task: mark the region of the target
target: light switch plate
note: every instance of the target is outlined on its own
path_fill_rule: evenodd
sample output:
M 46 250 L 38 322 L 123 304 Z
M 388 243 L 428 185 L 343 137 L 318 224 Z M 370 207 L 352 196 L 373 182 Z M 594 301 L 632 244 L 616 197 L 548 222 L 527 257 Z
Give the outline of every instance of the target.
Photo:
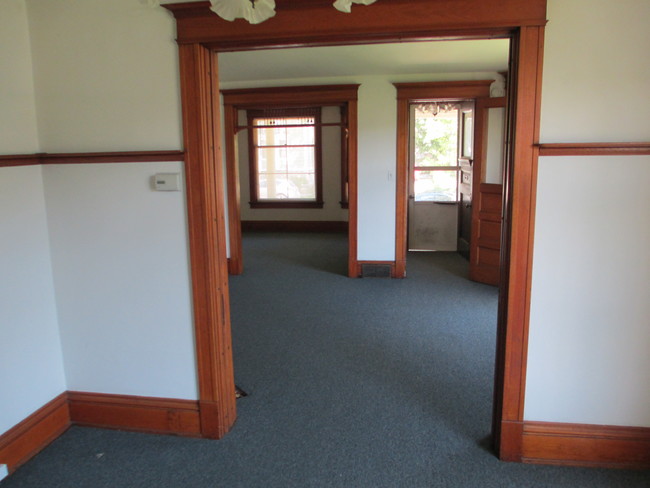
M 154 175 L 153 180 L 153 186 L 156 191 L 180 191 L 180 173 L 162 173 Z

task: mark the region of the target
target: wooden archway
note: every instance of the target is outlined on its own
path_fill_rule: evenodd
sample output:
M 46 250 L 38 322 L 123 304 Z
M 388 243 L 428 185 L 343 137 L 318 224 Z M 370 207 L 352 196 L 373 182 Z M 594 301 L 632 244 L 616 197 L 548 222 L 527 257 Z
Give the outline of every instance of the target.
M 523 422 L 535 198 L 539 131 L 543 35 L 546 22 L 546 0 L 381 0 L 369 7 L 357 7 L 348 15 L 332 9 L 331 0 L 277 0 L 277 16 L 261 24 L 250 25 L 243 21 L 229 22 L 222 20 L 209 10 L 209 1 L 164 5 L 176 18 L 179 53 L 183 118 L 195 331 L 199 382 L 201 430 L 204 437 L 219 438 L 229 431 L 236 418 L 230 328 L 225 236 L 223 173 L 221 169 L 217 53 L 221 51 L 359 43 L 372 43 L 407 40 L 509 38 L 511 45 L 508 163 L 505 187 L 502 263 L 503 288 L 499 310 L 493 426 L 493 438 L 500 459 L 516 461 L 522 458 Z

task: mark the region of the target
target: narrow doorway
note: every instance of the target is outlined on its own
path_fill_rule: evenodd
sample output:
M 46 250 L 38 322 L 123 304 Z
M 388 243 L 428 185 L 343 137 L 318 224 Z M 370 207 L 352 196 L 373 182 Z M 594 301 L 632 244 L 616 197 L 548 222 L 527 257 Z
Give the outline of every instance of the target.
M 409 191 L 408 214 L 408 251 L 457 251 L 461 235 L 466 226 L 459 211 L 460 199 L 472 198 L 465 192 L 460 191 L 463 144 L 462 138 L 465 107 L 474 103 L 457 101 L 431 101 L 411 104 L 409 108 Z

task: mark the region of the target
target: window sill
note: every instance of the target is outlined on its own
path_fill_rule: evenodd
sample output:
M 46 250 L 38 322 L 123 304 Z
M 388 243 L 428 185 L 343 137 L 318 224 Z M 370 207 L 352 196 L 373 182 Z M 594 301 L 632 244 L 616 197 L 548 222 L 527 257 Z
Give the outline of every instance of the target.
M 325 202 L 286 200 L 279 200 L 277 201 L 253 201 L 249 202 L 250 208 L 255 209 L 300 209 L 323 208 Z

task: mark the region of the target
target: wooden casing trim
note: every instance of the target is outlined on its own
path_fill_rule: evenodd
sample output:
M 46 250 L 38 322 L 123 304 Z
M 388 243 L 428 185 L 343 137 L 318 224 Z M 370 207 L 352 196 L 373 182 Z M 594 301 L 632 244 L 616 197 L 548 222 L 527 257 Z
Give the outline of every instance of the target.
M 287 87 L 274 87 L 222 90 L 225 126 L 225 157 L 227 185 L 229 246 L 230 254 L 229 273 L 235 275 L 243 273 L 243 252 L 242 237 L 240 184 L 237 149 L 238 111 L 263 107 L 318 107 L 339 105 L 347 110 L 348 136 L 347 170 L 348 180 L 348 268 L 350 277 L 356 276 L 357 265 L 356 261 L 357 251 L 357 191 L 356 187 L 357 163 L 357 110 L 358 84 L 345 84 L 341 85 L 318 85 Z M 342 166 L 347 162 L 341 161 Z
M 396 212 L 395 245 L 395 266 L 394 277 L 401 278 L 406 276 L 407 237 L 408 233 L 409 166 L 409 104 L 422 101 L 475 99 L 489 97 L 490 86 L 494 80 L 460 80 L 458 81 L 407 83 L 393 83 L 397 90 L 397 129 L 396 180 Z
M 495 381 L 495 401 L 493 431 L 497 450 L 501 459 L 520 460 L 523 431 L 508 431 L 501 426 L 522 421 L 527 344 L 537 153 L 541 88 L 541 59 L 547 0 L 461 0 L 454 2 L 443 0 L 385 0 L 345 15 L 339 13 L 325 0 L 278 0 L 278 14 L 270 21 L 257 25 L 224 21 L 210 11 L 208 2 L 174 4 L 165 6 L 175 15 L 181 60 L 182 99 L 184 119 L 192 118 L 191 123 L 184 123 L 187 167 L 204 167 L 211 163 L 208 147 L 219 147 L 219 134 L 207 140 L 203 133 L 215 124 L 201 108 L 201 99 L 210 100 L 204 89 L 207 85 L 218 91 L 218 80 L 208 63 L 189 61 L 191 53 L 198 54 L 210 49 L 221 51 L 289 46 L 293 47 L 406 40 L 455 39 L 511 37 L 513 69 L 509 70 L 515 86 L 511 91 L 510 118 L 513 123 L 509 144 L 511 176 L 504 188 L 507 218 L 504 233 L 508 238 L 502 250 L 507 271 L 501 282 L 506 292 L 502 294 Z M 223 216 L 217 208 L 217 215 L 190 210 L 190 234 L 195 312 L 222 293 L 216 282 L 202 278 L 205 256 L 217 249 L 217 259 L 226 265 L 226 254 L 203 235 L 205 228 L 215 222 L 223 235 Z M 229 358 L 220 369 L 221 352 L 231 358 L 228 341 L 221 341 L 210 354 L 199 354 L 199 375 L 214 394 L 211 399 L 217 409 L 219 395 L 230 395 L 232 365 Z M 214 194 L 212 177 L 208 173 L 187 180 L 189 208 L 211 205 Z M 202 313 L 195 317 L 198 346 L 203 340 L 200 336 L 218 336 L 229 327 L 228 317 L 211 315 L 205 321 Z M 350 239 L 356 239 L 356 165 L 350 165 Z M 350 126 L 356 130 L 356 100 L 350 107 Z M 356 247 L 350 247 L 349 263 L 356 262 Z M 356 141 L 350 141 L 351 156 L 356 154 Z M 350 266 L 349 275 L 354 276 L 357 266 Z M 208 370 L 215 374 L 211 377 L 203 372 Z
M 236 419 L 235 393 L 231 338 L 225 234 L 224 188 L 220 152 L 220 128 L 217 53 L 196 43 L 179 46 L 183 124 L 186 162 L 185 166 L 188 210 L 189 240 L 195 337 L 199 390 L 199 400 L 202 436 L 212 438 L 220 438 L 230 430 Z
M 276 0 L 276 17 L 255 26 L 241 21 L 229 22 L 225 21 L 209 10 L 210 3 L 205 1 L 199 2 L 168 4 L 163 6 L 174 14 L 177 24 L 177 43 L 182 44 L 200 43 L 221 51 L 230 50 L 253 49 L 264 47 L 294 47 L 308 45 L 348 44 L 358 42 L 386 42 L 398 39 L 430 39 L 433 33 L 438 38 L 461 38 L 507 35 L 513 26 L 546 25 L 546 0 L 501 0 L 497 1 L 459 0 L 452 2 L 441 0 L 383 0 L 366 9 L 358 8 L 345 15 L 333 9 L 331 0 Z

